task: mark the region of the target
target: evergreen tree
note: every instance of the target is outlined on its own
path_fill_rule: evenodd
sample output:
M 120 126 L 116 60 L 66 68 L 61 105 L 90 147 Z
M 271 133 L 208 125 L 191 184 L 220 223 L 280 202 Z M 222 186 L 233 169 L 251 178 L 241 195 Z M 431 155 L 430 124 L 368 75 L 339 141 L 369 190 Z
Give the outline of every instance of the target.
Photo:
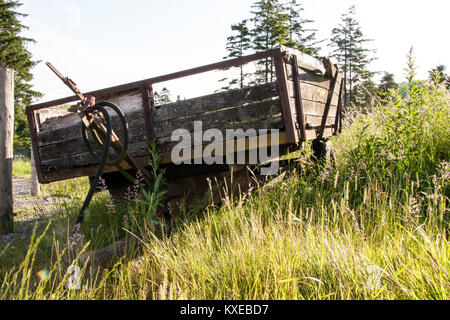
M 444 65 L 439 65 L 429 71 L 429 80 L 438 84 L 440 84 L 444 83 L 447 89 L 449 89 L 450 87 L 450 76 L 446 75 L 445 70 L 446 72 L 446 66 Z
M 156 90 L 154 93 L 155 104 L 159 106 L 160 105 L 168 104 L 172 102 L 171 98 L 171 94 L 169 90 L 165 87 L 160 91 L 162 92 L 158 93 Z
M 284 11 L 283 5 L 277 0 L 259 0 L 251 6 L 255 10 L 250 12 L 254 15 L 251 20 L 253 24 L 252 34 L 253 38 L 253 46 L 254 51 L 266 51 L 274 48 L 282 44 L 287 44 L 289 37 L 289 17 Z M 259 64 L 255 74 L 257 83 L 266 83 L 273 82 L 275 76 L 274 73 L 274 67 L 272 59 L 268 58 L 257 63 Z
M 394 75 L 391 73 L 386 72 L 382 78 L 381 77 L 380 83 L 378 87 L 381 92 L 384 93 L 389 93 L 387 92 L 391 89 L 398 89 L 399 85 L 395 82 Z
M 19 19 L 27 15 L 16 11 L 22 4 L 17 1 L 9 0 L 0 0 L 0 66 L 14 69 L 15 73 L 15 137 L 16 142 L 20 141 L 22 145 L 29 146 L 29 134 L 27 122 L 25 114 L 25 106 L 30 105 L 33 99 L 42 96 L 39 92 L 33 90 L 29 83 L 33 77 L 31 70 L 38 62 L 32 61 L 32 54 L 27 50 L 26 45 L 34 40 L 21 36 L 21 32 L 28 28 L 22 24 Z
M 226 49 L 228 53 L 227 57 L 224 59 L 231 58 L 236 58 L 244 56 L 248 53 L 251 48 L 251 33 L 248 26 L 248 20 L 244 19 L 244 20 L 237 24 L 232 25 L 231 28 L 233 34 L 227 38 L 227 42 Z M 244 71 L 244 66 L 240 65 L 240 74 L 239 79 L 232 79 L 227 86 L 221 89 L 228 89 L 234 85 L 239 84 L 240 88 L 244 88 L 250 75 Z M 227 80 L 227 78 L 220 80 L 223 81 Z
M 285 44 L 290 47 L 296 48 L 297 49 L 308 54 L 317 55 L 320 49 L 316 45 L 322 41 L 316 41 L 316 29 L 307 29 L 306 26 L 314 22 L 314 20 L 304 19 L 302 14 L 304 10 L 303 5 L 297 2 L 297 0 L 291 0 L 287 2 L 282 4 L 282 11 L 286 14 L 288 18 L 289 36 Z
M 346 13 L 342 15 L 342 20 L 338 27 L 332 29 L 332 36 L 330 45 L 333 49 L 331 56 L 335 58 L 343 73 L 345 86 L 344 103 L 346 107 L 351 102 L 355 102 L 354 95 L 354 90 L 355 86 L 364 82 L 371 80 L 374 74 L 367 69 L 369 63 L 375 59 L 369 55 L 375 51 L 364 47 L 365 43 L 372 40 L 365 39 L 360 26 L 354 17 L 355 11 L 355 7 L 351 6 Z
M 280 45 L 286 45 L 300 50 L 309 54 L 317 54 L 319 48 L 315 46 L 317 44 L 315 30 L 306 28 L 306 25 L 314 21 L 303 18 L 303 6 L 295 0 L 279 1 L 281 0 L 258 0 L 252 6 L 251 17 L 237 24 L 231 26 L 233 34 L 228 38 L 226 47 L 228 54 L 226 58 L 240 57 L 254 52 L 265 51 L 278 47 Z M 239 78 L 230 81 L 228 86 L 221 89 L 229 89 L 231 86 L 240 85 L 241 88 L 251 82 L 256 84 L 273 82 L 275 77 L 274 67 L 272 59 L 268 58 L 257 62 L 255 73 L 245 73 L 241 66 Z M 226 78 L 220 81 L 229 80 Z

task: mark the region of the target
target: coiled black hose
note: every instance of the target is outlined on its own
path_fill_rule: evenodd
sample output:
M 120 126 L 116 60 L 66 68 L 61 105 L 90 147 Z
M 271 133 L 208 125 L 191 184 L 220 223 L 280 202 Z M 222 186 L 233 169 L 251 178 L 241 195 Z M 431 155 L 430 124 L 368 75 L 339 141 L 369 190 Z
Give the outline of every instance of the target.
M 101 177 L 106 166 L 116 166 L 129 180 L 134 181 L 133 177 L 120 167 L 120 163 L 124 160 L 128 152 L 129 138 L 128 126 L 124 115 L 121 109 L 117 106 L 110 102 L 98 102 L 92 109 L 93 114 L 100 112 L 105 123 L 106 131 L 105 141 L 102 141 L 97 131 L 91 127 L 90 128 L 91 133 L 97 143 L 103 151 L 100 157 L 95 152 L 88 138 L 88 130 L 83 122 L 81 129 L 84 142 L 89 151 L 97 160 L 99 164 L 95 178 L 91 183 L 90 189 L 86 197 L 78 217 L 76 224 L 82 224 L 86 211 L 97 189 Z M 110 150 L 112 142 L 112 123 L 110 115 L 106 108 L 107 107 L 111 108 L 118 116 L 122 127 L 123 137 L 123 143 L 121 152 L 116 159 L 110 159 Z

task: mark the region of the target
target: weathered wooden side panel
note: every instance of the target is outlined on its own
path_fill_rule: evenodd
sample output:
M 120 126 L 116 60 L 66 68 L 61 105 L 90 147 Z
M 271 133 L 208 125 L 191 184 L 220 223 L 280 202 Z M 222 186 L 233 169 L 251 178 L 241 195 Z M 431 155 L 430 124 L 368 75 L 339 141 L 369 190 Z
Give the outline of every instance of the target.
M 165 153 L 169 152 L 178 143 L 171 140 L 172 132 L 177 129 L 184 129 L 190 132 L 194 132 L 194 121 L 202 121 L 202 131 L 212 128 L 220 130 L 225 138 L 225 129 L 282 129 L 281 109 L 278 97 L 277 83 L 238 90 L 232 90 L 192 99 L 184 100 L 154 108 L 153 113 L 153 125 L 155 129 L 155 136 L 160 152 Z M 48 130 L 37 133 L 40 157 L 43 174 L 64 169 L 74 169 L 96 164 L 96 159 L 88 152 L 81 135 L 81 122 L 77 114 L 73 114 L 55 121 L 54 129 L 49 123 L 42 125 Z M 136 158 L 148 156 L 148 149 L 149 143 L 146 131 L 146 125 L 142 110 L 143 106 L 140 92 L 127 92 L 129 93 L 104 98 L 109 101 L 116 104 L 123 109 L 128 124 L 130 140 L 129 153 Z M 122 133 L 118 119 L 113 117 L 113 127 L 120 137 Z M 97 146 L 94 150 L 101 151 Z M 59 124 L 64 121 L 64 125 Z
M 168 104 L 156 107 L 154 111 L 154 123 L 158 123 L 180 118 L 183 118 L 187 116 L 192 117 L 208 112 L 211 112 L 219 110 L 232 106 L 239 106 L 260 101 L 263 101 L 278 96 L 278 88 L 277 83 L 271 83 L 271 84 L 245 88 L 241 90 L 238 89 L 226 91 L 197 98 L 188 100 L 183 100 Z
M 149 136 L 155 139 L 164 161 L 170 162 L 170 152 L 179 142 L 172 142 L 172 133 L 177 129 L 184 129 L 191 133 L 194 131 L 194 122 L 201 121 L 203 131 L 214 128 L 221 132 L 224 139 L 215 143 L 224 142 L 226 129 L 280 129 L 282 138 L 280 144 L 302 143 L 300 136 L 306 141 L 335 134 L 340 107 L 340 93 L 342 78 L 333 65 L 326 61 L 321 61 L 299 51 L 282 46 L 278 51 L 243 58 L 242 63 L 252 61 L 259 57 L 273 58 L 276 66 L 277 82 L 253 87 L 226 91 L 192 99 L 179 101 L 161 106 L 154 106 L 152 100 L 152 84 L 163 80 L 172 79 L 191 74 L 193 70 L 197 73 L 207 71 L 221 63 L 143 81 L 139 86 L 135 83 L 128 85 L 119 86 L 117 90 L 99 90 L 95 96 L 97 101 L 109 101 L 117 105 L 123 110 L 128 126 L 130 138 L 129 153 L 139 162 L 145 164 L 149 156 Z M 62 117 L 48 119 L 40 124 L 38 132 L 34 134 L 34 144 L 38 145 L 39 166 L 43 183 L 81 176 L 95 174 L 97 161 L 88 151 L 81 137 L 81 121 L 77 113 L 73 113 Z M 118 119 L 113 117 L 112 121 L 114 130 L 120 138 L 122 134 Z M 192 142 L 187 142 L 185 147 L 192 147 L 205 143 L 194 139 Z M 297 58 L 298 69 L 294 69 L 292 56 Z M 106 172 L 115 171 L 115 168 L 106 168 Z M 298 83 L 294 78 L 294 74 L 298 74 Z M 34 106 L 29 109 L 34 110 L 40 106 Z M 60 98 L 59 102 L 70 100 Z M 328 114 L 324 122 L 324 112 Z M 303 118 L 297 115 L 300 110 Z M 45 108 L 52 103 L 46 103 Z M 236 62 L 235 66 L 241 65 Z M 101 150 L 94 146 L 97 151 Z
M 296 127 L 300 132 L 300 125 L 297 118 L 295 86 L 294 75 L 294 66 L 292 62 L 292 57 L 296 55 L 298 62 L 297 72 L 299 80 L 302 99 L 302 104 L 305 128 L 306 140 L 312 140 L 318 137 L 328 102 L 328 114 L 326 118 L 323 136 L 325 138 L 332 136 L 336 131 L 335 125 L 338 114 L 338 107 L 340 100 L 340 90 L 342 83 L 342 76 L 334 66 L 323 63 L 318 64 L 317 60 L 294 49 L 285 48 L 287 54 L 285 57 L 285 68 L 290 107 L 293 111 Z

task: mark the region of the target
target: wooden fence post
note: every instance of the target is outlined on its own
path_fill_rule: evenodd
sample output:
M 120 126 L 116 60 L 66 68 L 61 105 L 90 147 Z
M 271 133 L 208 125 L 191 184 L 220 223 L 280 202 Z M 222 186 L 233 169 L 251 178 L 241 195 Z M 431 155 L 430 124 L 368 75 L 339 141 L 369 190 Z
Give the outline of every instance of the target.
M 14 115 L 14 74 L 12 69 L 0 68 L 0 235 L 6 235 L 13 232 L 13 217 L 12 176 L 13 154 Z
M 32 196 L 39 196 L 41 192 L 41 188 L 40 184 L 38 180 L 35 163 L 33 150 L 31 150 L 31 192 Z

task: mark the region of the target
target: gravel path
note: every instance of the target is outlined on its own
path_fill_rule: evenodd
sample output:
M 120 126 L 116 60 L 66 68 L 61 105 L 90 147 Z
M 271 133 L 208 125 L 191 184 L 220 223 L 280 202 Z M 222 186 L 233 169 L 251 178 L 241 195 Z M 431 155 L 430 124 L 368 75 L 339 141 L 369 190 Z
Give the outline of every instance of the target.
M 8 244 L 12 244 L 16 241 L 20 241 L 25 240 L 31 237 L 35 223 L 43 219 L 50 217 L 54 208 L 53 202 L 54 200 L 51 196 L 37 197 L 31 197 L 31 181 L 26 179 L 13 178 L 13 194 L 14 216 L 14 233 L 6 236 L 0 236 L 0 249 Z
M 25 207 L 31 207 L 42 206 L 47 204 L 53 199 L 49 196 L 45 197 L 31 197 L 31 184 L 30 180 L 26 179 L 13 179 L 13 193 L 14 211 L 17 217 L 21 218 L 22 209 Z

